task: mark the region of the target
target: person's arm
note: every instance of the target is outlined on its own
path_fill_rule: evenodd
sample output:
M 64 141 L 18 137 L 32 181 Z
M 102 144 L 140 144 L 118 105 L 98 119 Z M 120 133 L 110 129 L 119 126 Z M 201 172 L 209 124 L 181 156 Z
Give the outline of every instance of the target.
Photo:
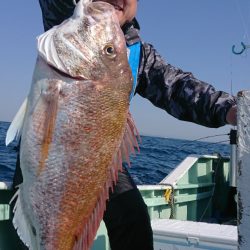
M 219 127 L 228 123 L 235 124 L 236 122 L 236 107 L 234 111 L 232 108 L 237 103 L 234 97 L 222 91 L 216 91 L 213 86 L 206 83 L 195 78 L 192 73 L 185 72 L 165 62 L 152 46 L 146 43 L 143 43 L 142 48 L 142 56 L 139 71 L 138 84 L 136 92 L 150 101 L 156 106 L 165 110 L 173 116 L 181 120 L 193 122 L 208 127 Z
M 235 126 L 237 125 L 237 106 L 235 105 L 233 106 L 229 109 L 227 113 L 226 118 L 227 123 L 232 125 Z
M 46 31 L 56 25 L 58 25 L 66 19 L 70 17 L 73 13 L 75 7 L 75 3 L 79 1 L 80 0 L 39 0 L 40 5 L 42 13 L 43 19 L 44 30 Z

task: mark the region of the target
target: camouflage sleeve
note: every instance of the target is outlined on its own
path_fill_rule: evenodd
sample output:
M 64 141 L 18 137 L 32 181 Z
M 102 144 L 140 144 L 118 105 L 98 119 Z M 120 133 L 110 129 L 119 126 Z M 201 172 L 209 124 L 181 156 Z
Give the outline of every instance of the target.
M 75 3 L 79 1 L 80 0 L 39 0 L 40 5 L 42 13 L 43 19 L 44 30 L 46 31 L 54 26 L 59 24 L 72 15 L 75 7 Z
M 191 73 L 185 72 L 166 63 L 151 45 L 143 42 L 142 47 L 142 57 L 139 70 L 138 83 L 136 91 L 137 93 L 151 101 L 156 106 L 165 110 L 173 116 L 181 120 L 193 122 L 208 127 L 219 127 L 226 124 L 226 115 L 230 107 L 237 103 L 234 97 L 222 91 L 216 91 L 213 86 L 197 79 Z

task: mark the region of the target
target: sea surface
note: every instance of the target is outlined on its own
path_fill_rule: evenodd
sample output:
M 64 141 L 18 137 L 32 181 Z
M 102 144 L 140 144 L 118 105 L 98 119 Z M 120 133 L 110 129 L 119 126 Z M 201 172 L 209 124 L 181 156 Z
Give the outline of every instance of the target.
M 186 157 L 191 154 L 216 154 L 218 153 L 223 156 L 229 156 L 230 148 L 228 144 L 212 142 L 196 141 L 165 138 L 146 136 L 141 136 L 140 153 L 131 157 L 131 165 L 130 172 L 137 184 L 154 184 L 158 183 Z M 12 180 L 15 168 L 17 153 L 17 142 L 11 143 L 11 145 L 7 147 L 5 145 L 5 135 L 10 123 L 6 122 L 0 122 L 0 181 L 4 181 L 11 182 Z M 225 140 L 229 138 L 225 137 L 218 137 L 217 142 L 221 141 L 221 138 Z

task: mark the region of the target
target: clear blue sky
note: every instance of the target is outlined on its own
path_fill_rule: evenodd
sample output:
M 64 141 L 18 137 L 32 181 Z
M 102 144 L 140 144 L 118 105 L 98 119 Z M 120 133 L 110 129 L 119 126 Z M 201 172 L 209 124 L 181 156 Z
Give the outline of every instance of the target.
M 214 85 L 216 89 L 231 92 L 230 84 L 232 80 L 234 95 L 241 89 L 249 89 L 250 83 L 250 49 L 242 56 L 236 56 L 231 53 L 231 48 L 233 44 L 239 45 L 241 41 L 250 44 L 250 0 L 244 0 L 166 0 L 140 0 L 138 14 L 137 16 L 141 26 L 141 37 L 146 41 L 152 43 L 162 56 L 170 63 L 186 71 L 190 71 L 198 78 Z M 31 79 L 36 57 L 36 36 L 43 32 L 41 15 L 38 0 L 28 0 L 24 1 L 2 1 L 1 5 L 0 26 L 0 105 L 0 121 L 11 121 L 23 100 L 27 94 L 31 83 Z M 139 96 L 134 98 L 131 109 L 140 132 L 143 134 L 174 138 L 195 139 L 199 137 L 223 133 L 228 133 L 230 125 L 219 129 L 210 129 L 186 122 L 179 121 L 163 111 L 156 108 L 148 101 Z

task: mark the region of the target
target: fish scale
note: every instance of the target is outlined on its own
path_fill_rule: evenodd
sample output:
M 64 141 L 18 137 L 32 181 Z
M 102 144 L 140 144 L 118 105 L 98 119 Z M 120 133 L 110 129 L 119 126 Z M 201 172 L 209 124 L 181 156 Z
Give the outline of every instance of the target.
M 119 171 L 122 167 L 122 159 L 129 161 L 130 152 L 134 153 L 134 146 L 138 146 L 137 139 L 138 134 L 129 111 L 129 98 L 132 88 L 133 79 L 127 58 L 127 51 L 124 36 L 121 30 L 113 6 L 104 2 L 94 2 L 87 0 L 80 0 L 72 17 L 38 37 L 38 57 L 34 72 L 23 125 L 20 155 L 21 168 L 23 176 L 23 182 L 19 187 L 13 222 L 21 239 L 32 250 L 86 250 L 90 248 L 103 215 L 109 194 L 117 180 Z

